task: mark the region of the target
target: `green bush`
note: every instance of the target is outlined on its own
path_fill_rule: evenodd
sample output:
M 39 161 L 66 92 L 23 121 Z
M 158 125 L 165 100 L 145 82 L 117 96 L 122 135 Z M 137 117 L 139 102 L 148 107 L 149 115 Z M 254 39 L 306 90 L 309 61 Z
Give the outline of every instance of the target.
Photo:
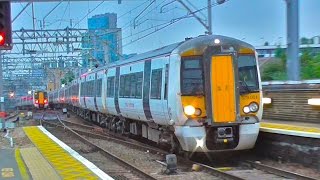
M 271 62 L 273 63 L 269 63 L 264 67 L 263 72 L 261 77 L 262 81 L 280 80 L 286 80 L 286 73 L 283 66 L 282 62 Z
M 287 60 L 285 52 L 283 49 L 277 48 L 275 54 L 275 56 L 281 60 L 282 61 L 277 61 L 266 64 L 263 68 L 261 77 L 262 81 L 281 80 L 287 80 L 286 69 L 286 62 Z M 317 56 L 313 55 L 311 49 L 307 49 L 302 51 L 302 55 L 300 57 L 301 66 L 301 70 L 300 74 L 302 80 L 311 79 L 320 79 L 320 54 L 316 55 Z

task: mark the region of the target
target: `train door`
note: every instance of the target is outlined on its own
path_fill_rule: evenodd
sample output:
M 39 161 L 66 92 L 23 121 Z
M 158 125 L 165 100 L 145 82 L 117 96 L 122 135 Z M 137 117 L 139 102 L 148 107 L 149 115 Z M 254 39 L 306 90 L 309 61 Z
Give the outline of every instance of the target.
M 168 104 L 168 86 L 169 80 L 168 82 L 169 78 L 169 65 L 168 63 L 170 62 L 166 62 L 166 63 L 163 70 L 163 79 L 164 85 L 162 86 L 163 90 L 162 91 L 163 99 L 162 104 L 163 108 L 164 116 L 167 121 L 167 123 L 168 123 L 170 119 L 169 120 Z
M 210 76 L 211 92 L 211 100 L 212 106 L 211 106 L 213 121 L 216 123 L 224 123 L 235 122 L 237 113 L 236 104 L 236 95 L 235 74 L 233 58 L 232 54 L 223 54 L 221 55 L 215 55 L 211 56 L 210 63 L 210 73 L 209 78 Z
M 153 59 L 152 61 L 150 77 L 150 107 L 152 118 L 156 123 L 161 124 L 165 124 L 168 122 L 166 122 L 168 114 L 167 109 L 167 99 L 165 96 L 165 87 L 166 83 L 165 80 L 166 66 L 168 59 L 164 59 L 163 57 L 158 59 Z

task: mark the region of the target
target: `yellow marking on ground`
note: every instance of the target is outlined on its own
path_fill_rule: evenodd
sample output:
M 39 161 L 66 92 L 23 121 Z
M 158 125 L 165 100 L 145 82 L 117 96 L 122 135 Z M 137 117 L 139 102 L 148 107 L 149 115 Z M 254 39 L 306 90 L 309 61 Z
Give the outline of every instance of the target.
M 271 123 L 261 122 L 261 127 L 264 128 L 268 128 L 279 129 L 295 131 L 304 132 L 316 133 L 320 133 L 320 128 L 316 128 L 303 126 L 296 126 L 292 125 L 284 124 Z
M 26 134 L 33 143 L 56 170 L 60 176 L 64 179 L 98 179 L 98 177 L 90 170 L 80 162 L 74 158 L 66 151 L 57 144 L 46 135 L 37 127 L 23 127 Z
M 222 167 L 218 168 L 215 168 L 215 169 L 223 172 L 232 170 L 232 167 Z
M 41 154 L 38 150 L 37 148 L 33 147 L 31 148 L 27 148 L 21 149 L 21 154 L 27 166 L 32 177 L 32 179 L 36 180 L 49 179 L 61 179 L 57 173 L 53 168 Z
M 14 177 L 14 172 L 13 168 L 2 168 L 1 170 L 1 174 L 3 178 L 10 178 Z
M 23 180 L 28 180 L 30 179 L 25 165 L 21 157 L 20 149 L 16 148 L 18 149 L 15 149 L 15 157 L 20 173 Z

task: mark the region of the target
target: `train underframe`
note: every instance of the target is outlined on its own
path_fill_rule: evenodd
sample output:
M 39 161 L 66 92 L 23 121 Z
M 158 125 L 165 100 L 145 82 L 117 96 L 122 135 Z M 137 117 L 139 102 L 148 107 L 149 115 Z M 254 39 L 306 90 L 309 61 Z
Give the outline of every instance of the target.
M 244 150 L 253 148 L 258 135 L 260 125 L 259 123 L 243 124 L 227 126 L 198 126 L 194 127 L 190 126 L 161 126 L 157 124 L 138 121 L 119 116 L 109 115 L 80 108 L 74 106 L 68 105 L 67 108 L 79 116 L 111 131 L 125 135 L 129 135 L 142 138 L 147 139 L 159 145 L 169 147 L 171 151 L 176 153 L 185 152 L 216 152 L 230 150 Z M 223 129 L 224 134 L 220 133 Z

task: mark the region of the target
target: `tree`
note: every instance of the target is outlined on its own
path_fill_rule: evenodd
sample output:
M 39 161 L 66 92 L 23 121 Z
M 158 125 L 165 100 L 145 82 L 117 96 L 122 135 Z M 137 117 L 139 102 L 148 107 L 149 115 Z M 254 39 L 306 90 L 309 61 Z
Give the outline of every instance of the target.
M 267 40 L 264 44 L 264 46 L 269 46 L 269 42 Z
M 65 84 L 65 85 L 69 83 L 70 81 L 71 83 L 73 79 L 74 80 L 75 77 L 73 72 L 72 71 L 68 71 L 64 76 L 65 77 L 61 79 L 61 84 Z

